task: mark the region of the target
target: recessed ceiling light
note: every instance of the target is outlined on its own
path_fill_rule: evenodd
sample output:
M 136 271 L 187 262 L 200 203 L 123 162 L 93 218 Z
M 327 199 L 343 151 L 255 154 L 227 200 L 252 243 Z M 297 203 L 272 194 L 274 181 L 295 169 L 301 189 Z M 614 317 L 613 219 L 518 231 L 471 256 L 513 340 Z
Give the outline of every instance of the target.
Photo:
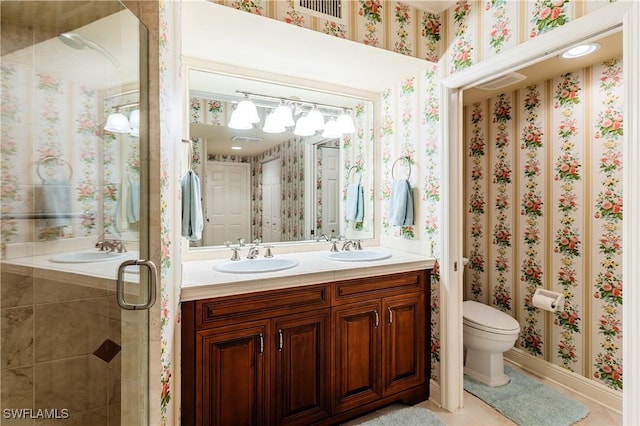
M 596 43 L 589 43 L 580 45 L 571 48 L 563 53 L 561 57 L 568 59 L 580 57 L 592 53 L 596 51 L 600 48 L 600 44 Z
M 242 147 L 238 146 L 232 146 L 231 149 L 234 150 L 242 150 Z

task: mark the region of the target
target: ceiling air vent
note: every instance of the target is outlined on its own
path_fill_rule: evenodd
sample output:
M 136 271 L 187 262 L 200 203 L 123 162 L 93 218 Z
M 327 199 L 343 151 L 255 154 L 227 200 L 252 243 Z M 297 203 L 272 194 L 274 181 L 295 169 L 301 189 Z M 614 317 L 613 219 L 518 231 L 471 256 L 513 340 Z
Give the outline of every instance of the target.
M 230 139 L 235 142 L 254 143 L 260 142 L 264 139 L 258 137 L 238 136 L 234 136 Z
M 526 76 L 515 72 L 497 78 L 492 80 L 488 82 L 477 86 L 478 89 L 487 90 L 495 90 L 503 88 L 519 82 L 527 78 Z
M 298 5 L 301 11 L 322 18 L 333 21 L 342 23 L 344 18 L 343 9 L 343 4 L 342 0 L 299 0 Z

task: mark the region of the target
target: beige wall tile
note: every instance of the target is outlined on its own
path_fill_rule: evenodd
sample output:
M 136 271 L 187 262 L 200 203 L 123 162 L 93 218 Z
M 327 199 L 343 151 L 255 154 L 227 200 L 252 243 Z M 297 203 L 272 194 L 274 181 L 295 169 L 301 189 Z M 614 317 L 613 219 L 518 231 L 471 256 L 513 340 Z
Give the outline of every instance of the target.
M 0 352 L 1 356 L 0 363 L 0 368 L 9 368 L 30 365 L 34 363 L 34 313 L 32 305 L 23 307 L 0 309 L 2 343 Z
M 2 308 L 30 305 L 33 303 L 33 281 L 32 277 L 3 271 L 1 275 L 0 298 Z

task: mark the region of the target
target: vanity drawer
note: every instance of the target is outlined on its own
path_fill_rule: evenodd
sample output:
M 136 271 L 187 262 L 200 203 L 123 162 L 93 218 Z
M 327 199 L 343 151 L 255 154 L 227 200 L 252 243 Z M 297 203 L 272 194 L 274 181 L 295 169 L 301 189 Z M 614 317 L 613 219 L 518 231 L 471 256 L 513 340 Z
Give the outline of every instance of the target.
M 272 317 L 280 315 L 331 307 L 330 284 L 315 285 L 237 295 L 197 301 L 195 308 L 196 328 L 199 329 L 222 325 L 228 322 L 233 322 L 257 319 L 266 315 Z
M 353 301 L 367 300 L 373 297 L 383 297 L 409 293 L 414 292 L 423 292 L 427 285 L 428 280 L 427 275 L 427 271 L 413 271 L 401 273 L 335 282 L 334 294 L 335 304 L 341 304 L 355 302 Z

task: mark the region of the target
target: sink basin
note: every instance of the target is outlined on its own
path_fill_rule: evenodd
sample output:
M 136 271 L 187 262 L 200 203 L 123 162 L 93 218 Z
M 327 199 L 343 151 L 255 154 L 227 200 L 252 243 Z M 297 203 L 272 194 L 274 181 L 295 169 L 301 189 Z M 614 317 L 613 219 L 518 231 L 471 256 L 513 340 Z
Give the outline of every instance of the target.
M 353 250 L 349 251 L 331 252 L 325 256 L 331 260 L 340 261 L 359 262 L 380 260 L 389 258 L 393 255 L 390 253 L 385 251 L 373 250 Z
M 238 261 L 229 261 L 214 265 L 214 269 L 220 272 L 233 273 L 260 273 L 271 272 L 293 268 L 299 264 L 298 260 L 283 258 L 277 258 L 267 258 L 245 259 Z
M 128 253 L 122 253 L 96 250 L 94 251 L 83 251 L 64 253 L 53 256 L 49 260 L 56 263 L 84 263 L 99 262 L 112 261 L 126 257 Z

